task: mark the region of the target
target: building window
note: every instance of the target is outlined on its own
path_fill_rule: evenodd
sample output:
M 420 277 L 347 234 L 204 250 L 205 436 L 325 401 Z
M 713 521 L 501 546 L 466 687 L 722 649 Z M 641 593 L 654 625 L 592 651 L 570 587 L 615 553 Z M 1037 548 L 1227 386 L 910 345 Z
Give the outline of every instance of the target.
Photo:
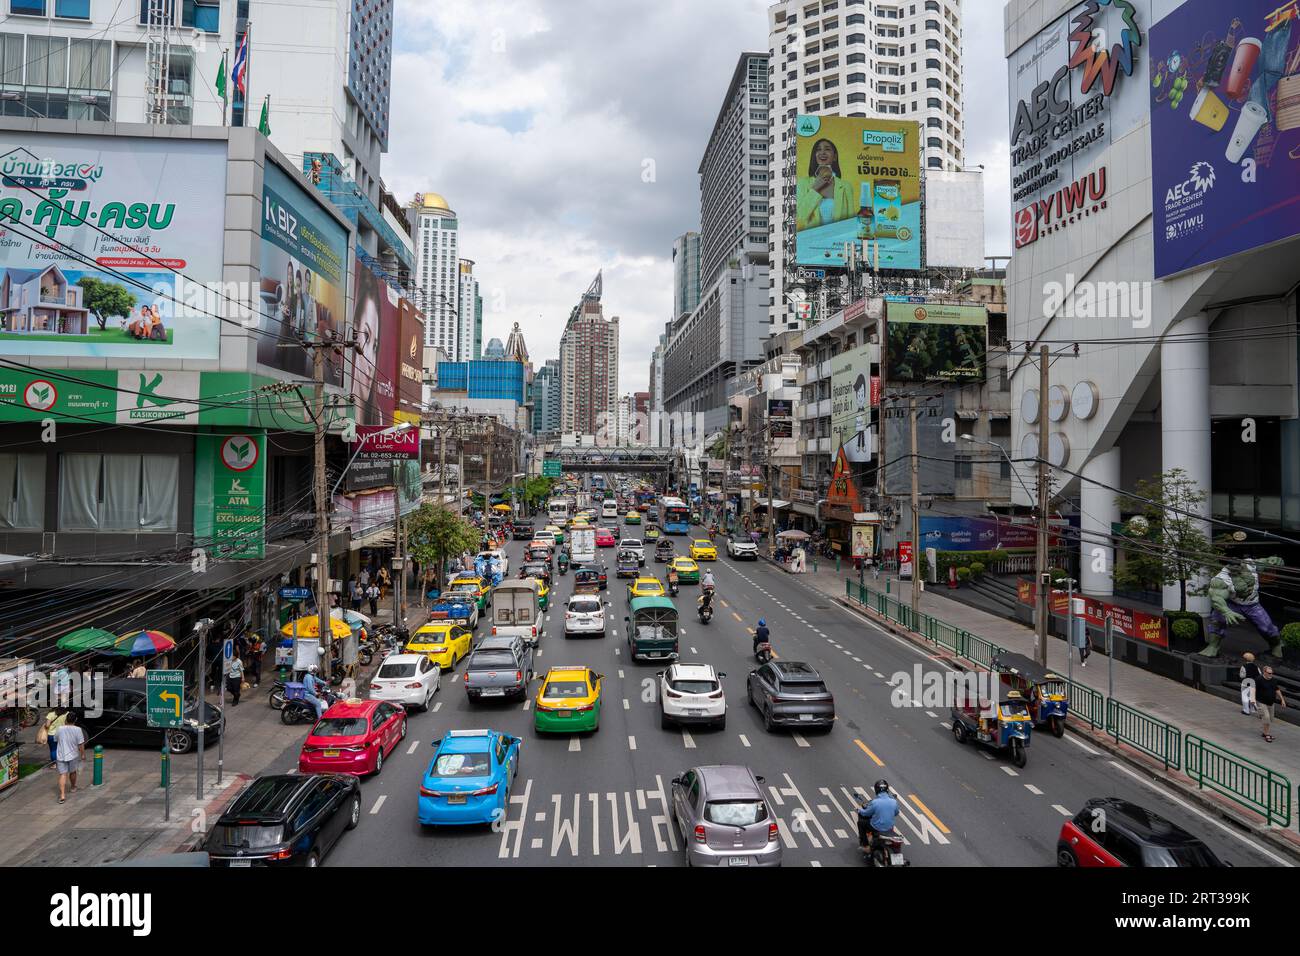
M 972 460 L 969 456 L 961 455 L 957 455 L 954 459 L 954 473 L 956 479 L 972 479 Z
M 177 526 L 177 506 L 180 464 L 179 456 L 153 455 L 108 455 L 67 453 L 60 456 L 59 508 L 59 530 L 66 531 L 137 532 L 142 531 L 175 531 Z
M 206 32 L 220 33 L 220 9 L 219 2 L 209 2 L 209 0 L 183 0 L 182 25 Z
M 45 16 L 46 10 L 46 0 L 10 0 L 10 14 L 17 15 Z
M 61 18 L 90 20 L 90 0 L 55 0 L 55 16 Z
M 45 455 L 0 454 L 0 529 L 13 530 L 43 530 L 45 497 Z

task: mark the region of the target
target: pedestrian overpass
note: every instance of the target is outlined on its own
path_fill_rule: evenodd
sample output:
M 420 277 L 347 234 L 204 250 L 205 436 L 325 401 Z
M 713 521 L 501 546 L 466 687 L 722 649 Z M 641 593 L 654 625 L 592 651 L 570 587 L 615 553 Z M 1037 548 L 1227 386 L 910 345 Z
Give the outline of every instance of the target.
M 559 460 L 564 472 L 587 473 L 616 472 L 662 474 L 667 478 L 678 464 L 679 457 L 676 449 L 669 447 L 637 446 L 567 446 L 545 453 L 546 460 Z

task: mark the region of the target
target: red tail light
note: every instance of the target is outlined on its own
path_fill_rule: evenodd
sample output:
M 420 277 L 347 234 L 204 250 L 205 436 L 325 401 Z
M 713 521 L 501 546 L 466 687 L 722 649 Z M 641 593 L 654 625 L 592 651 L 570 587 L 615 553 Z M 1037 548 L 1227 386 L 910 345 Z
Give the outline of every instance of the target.
M 522 681 L 522 672 L 517 670 L 515 678 L 516 681 Z
M 427 789 L 422 786 L 419 789 L 420 796 L 427 797 L 440 797 L 444 795 L 440 792 Z
M 464 675 L 464 682 L 467 686 L 469 682 L 469 673 L 467 670 Z
M 575 708 L 575 712 L 586 712 L 590 711 L 594 709 L 594 705 L 588 704 Z
M 694 828 L 694 838 L 697 843 L 707 843 L 706 829 L 701 823 Z
M 266 859 L 273 860 L 282 860 L 291 858 L 293 850 L 289 848 L 279 850 L 269 855 Z
M 493 625 L 491 632 L 493 636 L 497 635 L 497 627 Z
M 722 699 L 724 695 L 723 696 L 723 691 L 720 689 L 707 695 L 711 699 Z
M 682 697 L 682 694 L 675 692 L 671 690 L 665 690 L 665 696 L 670 699 L 678 699 Z
M 413 683 L 409 683 L 405 685 L 406 689 L 421 689 L 422 685 L 418 682 Z
M 531 636 L 536 638 L 537 634 L 537 629 L 534 625 L 531 629 Z
M 471 792 L 470 796 L 479 796 L 492 795 L 496 793 L 498 789 L 498 785 L 496 784 L 491 785 L 491 786 L 477 790 Z
M 778 837 L 779 831 L 778 825 L 774 822 L 769 824 L 768 837 L 769 842 L 775 841 Z

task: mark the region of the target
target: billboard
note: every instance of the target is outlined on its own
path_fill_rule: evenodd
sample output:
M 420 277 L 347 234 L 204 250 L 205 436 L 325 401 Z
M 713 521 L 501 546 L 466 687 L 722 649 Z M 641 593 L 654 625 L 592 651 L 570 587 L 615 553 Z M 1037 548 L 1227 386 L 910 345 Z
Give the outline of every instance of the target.
M 1150 105 L 1152 150 L 1153 234 L 1156 278 L 1161 278 L 1300 234 L 1300 162 L 1300 27 L 1294 7 L 1276 0 L 1189 0 L 1152 27 Z
M 868 253 L 878 257 L 878 268 L 920 270 L 922 237 L 920 127 L 917 122 L 848 117 L 799 115 L 796 120 L 797 147 L 796 228 L 796 259 L 800 266 L 844 267 L 844 244 L 862 241 L 869 245 Z
M 220 320 L 212 316 L 223 276 L 222 234 L 225 226 L 226 144 L 216 141 L 13 133 L 0 155 L 0 355 L 150 359 L 215 359 L 219 353 Z
M 348 359 L 348 389 L 353 398 L 359 423 L 378 425 L 394 424 L 397 399 L 397 368 L 401 323 L 398 295 L 388 283 L 373 272 L 358 258 L 354 264 L 354 294 L 351 327 L 357 346 Z
M 263 333 L 257 341 L 257 361 L 263 365 L 306 378 L 312 376 L 312 358 L 308 350 L 288 347 L 288 340 L 311 339 L 330 333 L 341 337 L 343 329 L 348 242 L 348 232 L 323 207 L 319 201 L 270 161 L 264 167 L 259 327 Z M 343 362 L 327 352 L 325 377 L 327 385 L 343 384 Z
M 420 434 L 418 428 L 410 428 L 403 431 L 385 433 L 390 426 L 372 425 L 361 425 L 356 428 L 357 441 L 350 443 L 358 460 L 391 462 L 401 460 L 418 460 L 420 453 Z
M 266 501 L 266 435 L 258 429 L 240 433 L 195 435 L 194 535 L 196 543 L 210 545 L 218 558 L 239 559 L 260 559 L 265 557 Z
M 399 374 L 397 420 L 418 422 L 423 405 L 423 345 L 424 339 L 423 318 L 419 310 L 407 299 L 401 299 L 399 304 L 401 337 L 399 345 L 398 368 Z
M 945 421 L 956 422 L 957 389 L 941 389 L 938 395 L 933 394 L 936 389 L 917 386 L 916 390 L 917 418 L 917 441 L 919 488 L 921 494 L 951 495 L 956 493 L 955 468 L 956 443 L 944 440 Z M 885 488 L 887 492 L 907 492 L 911 486 L 911 434 L 908 395 L 901 395 L 881 410 L 882 429 L 884 434 Z
M 1117 604 L 1078 594 L 1075 599 L 1083 604 L 1083 618 L 1089 627 L 1099 630 L 1104 630 L 1107 617 L 1112 620 L 1115 633 L 1140 642 L 1168 649 L 1168 620 L 1162 615 L 1154 615 Z M 1019 602 L 1030 607 L 1036 606 L 1037 585 L 1034 580 L 1020 579 L 1017 586 L 1017 594 Z M 1052 589 L 1049 598 L 1050 613 L 1059 616 L 1067 616 L 1069 591 Z
M 768 399 L 768 408 L 767 413 L 769 418 L 789 418 L 793 416 L 793 400 L 789 399 Z
M 967 382 L 982 381 L 985 376 L 985 354 L 987 346 L 987 310 L 984 305 L 972 306 L 891 301 L 887 303 L 887 346 L 886 377 L 889 382 L 921 382 L 932 381 Z
M 878 403 L 878 392 L 872 390 L 872 360 L 878 353 L 878 346 L 866 345 L 838 354 L 832 358 L 831 401 L 831 427 L 837 450 L 842 449 L 848 461 L 855 464 L 867 463 L 872 457 L 871 406 Z

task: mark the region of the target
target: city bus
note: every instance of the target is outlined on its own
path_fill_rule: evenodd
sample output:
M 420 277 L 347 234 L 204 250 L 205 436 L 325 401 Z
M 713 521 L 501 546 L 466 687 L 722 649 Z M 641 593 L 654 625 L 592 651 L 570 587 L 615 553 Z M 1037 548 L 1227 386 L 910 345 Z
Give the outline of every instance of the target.
M 664 533 L 670 535 L 689 535 L 689 527 L 690 509 L 680 498 L 664 497 L 660 499 L 660 525 Z

